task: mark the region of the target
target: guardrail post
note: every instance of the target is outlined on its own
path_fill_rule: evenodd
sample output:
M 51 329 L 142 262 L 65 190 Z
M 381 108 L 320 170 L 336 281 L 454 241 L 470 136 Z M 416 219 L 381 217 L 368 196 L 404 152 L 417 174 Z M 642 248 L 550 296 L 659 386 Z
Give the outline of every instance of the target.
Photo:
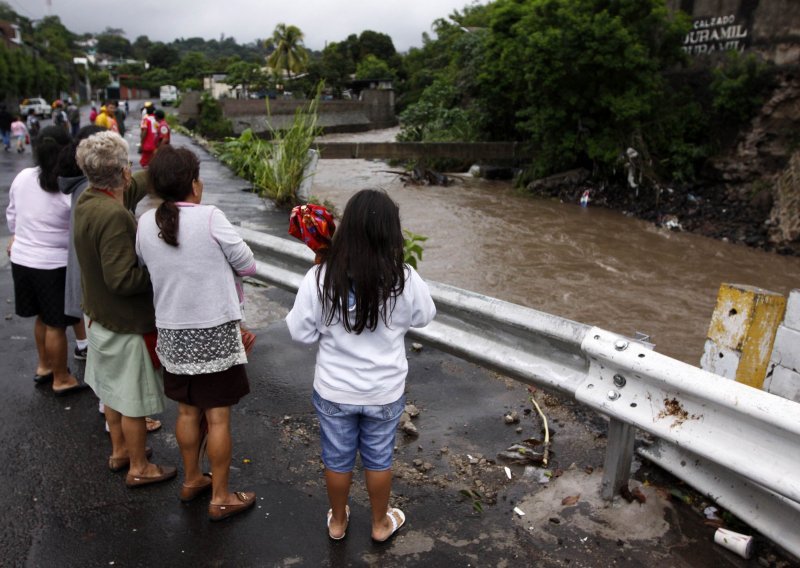
M 604 467 L 604 471 L 601 486 L 601 497 L 610 502 L 618 492 L 623 484 L 628 482 L 633 456 L 635 432 L 635 428 L 629 424 L 613 418 L 610 418 Z
M 710 324 L 700 368 L 761 390 L 764 381 L 777 328 L 783 318 L 787 300 L 782 295 L 752 286 L 729 284 L 721 284 L 716 305 Z

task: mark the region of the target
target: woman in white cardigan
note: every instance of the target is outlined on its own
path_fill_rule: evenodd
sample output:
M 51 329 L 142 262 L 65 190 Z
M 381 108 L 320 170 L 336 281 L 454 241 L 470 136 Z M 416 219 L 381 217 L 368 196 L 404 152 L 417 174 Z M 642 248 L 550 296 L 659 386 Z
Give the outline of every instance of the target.
M 235 283 L 235 275 L 244 276 L 255 273 L 254 256 L 222 212 L 214 206 L 201 205 L 203 184 L 199 177 L 199 160 L 189 149 L 166 146 L 158 151 L 149 165 L 149 177 L 156 195 L 164 200 L 157 209 L 145 212 L 139 220 L 136 249 L 141 263 L 147 266 L 153 286 L 158 342 L 156 351 L 164 369 L 165 395 L 179 403 L 176 433 L 184 464 L 185 477 L 180 500 L 189 501 L 211 489 L 211 499 L 208 512 L 210 520 L 221 520 L 248 509 L 255 503 L 255 492 L 229 492 L 228 481 L 231 460 L 230 407 L 250 391 L 244 365 L 247 361 L 239 327 L 241 291 Z M 199 467 L 200 423 L 203 414 L 208 422 L 208 451 L 212 476 L 205 475 Z

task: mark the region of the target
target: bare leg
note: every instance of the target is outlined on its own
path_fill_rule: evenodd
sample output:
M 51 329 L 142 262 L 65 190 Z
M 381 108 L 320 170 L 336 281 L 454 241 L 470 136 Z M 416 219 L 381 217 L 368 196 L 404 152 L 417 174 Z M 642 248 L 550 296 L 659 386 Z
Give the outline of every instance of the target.
M 105 405 L 105 417 L 109 427 L 109 432 L 112 445 L 112 458 L 120 458 L 127 457 L 128 453 L 122 428 L 122 414 L 111 408 Z
M 67 345 L 66 332 L 64 328 L 45 326 L 45 352 L 54 375 L 53 389 L 58 390 L 74 386 L 78 384 L 77 379 L 70 374 L 67 367 Z
M 176 425 L 176 435 L 184 466 L 184 484 L 189 487 L 201 485 L 203 481 L 203 476 L 199 466 L 198 453 L 199 455 L 200 437 L 199 428 L 200 420 L 203 410 L 183 403 L 179 403 Z
M 335 472 L 325 469 L 325 475 L 327 492 L 332 511 L 332 517 L 329 526 L 329 532 L 332 537 L 337 538 L 344 534 L 347 524 L 346 507 L 352 480 L 352 472 L 342 473 Z
M 218 505 L 240 504 L 241 502 L 235 495 L 229 492 L 228 484 L 232 450 L 230 427 L 230 407 L 218 407 L 205 410 L 209 430 L 207 446 L 212 473 L 212 491 L 211 504 Z
M 157 466 L 149 462 L 145 453 L 146 432 L 145 417 L 128 417 L 123 415 L 121 419 L 122 429 L 128 454 L 130 458 L 130 464 L 129 475 L 139 476 L 158 475 Z M 106 412 L 108 412 L 108 406 L 106 406 Z
M 83 340 L 87 339 L 87 337 L 84 320 L 82 317 L 79 322 L 73 325 L 73 330 L 76 340 Z
M 37 351 L 38 359 L 36 371 L 36 375 L 46 375 L 52 371 L 45 349 L 46 326 L 37 315 L 35 322 L 34 329 L 34 335 Z
M 388 537 L 392 530 L 392 524 L 386 514 L 389 508 L 389 500 L 391 491 L 392 477 L 392 469 L 381 471 L 364 470 L 366 485 L 370 500 L 372 517 L 372 538 L 379 541 Z

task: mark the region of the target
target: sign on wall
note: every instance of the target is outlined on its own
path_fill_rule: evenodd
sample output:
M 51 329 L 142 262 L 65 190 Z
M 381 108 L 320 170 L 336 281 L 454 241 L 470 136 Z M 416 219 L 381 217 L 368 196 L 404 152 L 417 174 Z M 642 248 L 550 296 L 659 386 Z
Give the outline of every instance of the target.
M 693 20 L 692 29 L 686 36 L 684 40 L 683 50 L 690 55 L 710 54 L 721 51 L 743 51 L 747 46 L 749 34 L 746 23 L 737 23 L 735 15 L 720 16 L 697 18 Z

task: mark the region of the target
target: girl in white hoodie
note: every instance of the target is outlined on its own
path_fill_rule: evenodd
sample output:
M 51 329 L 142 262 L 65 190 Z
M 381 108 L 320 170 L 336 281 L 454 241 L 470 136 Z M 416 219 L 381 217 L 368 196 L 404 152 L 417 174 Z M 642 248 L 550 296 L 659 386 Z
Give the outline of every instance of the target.
M 384 192 L 363 189 L 349 200 L 330 247 L 321 264 L 309 270 L 300 286 L 293 308 L 286 318 L 292 338 L 303 343 L 319 342 L 315 371 L 313 402 L 320 421 L 322 453 L 330 508 L 327 517 L 329 537 L 335 540 L 344 539 L 349 519 L 348 499 L 356 453 L 360 452 L 372 511 L 372 539 L 381 542 L 387 540 L 406 522 L 402 510 L 389 507 L 392 477 L 391 464 L 397 426 L 405 404 L 403 395 L 408 368 L 403 338 L 410 327 L 424 327 L 433 319 L 436 311 L 427 286 L 414 269 L 404 263 L 403 240 L 398 207 Z

